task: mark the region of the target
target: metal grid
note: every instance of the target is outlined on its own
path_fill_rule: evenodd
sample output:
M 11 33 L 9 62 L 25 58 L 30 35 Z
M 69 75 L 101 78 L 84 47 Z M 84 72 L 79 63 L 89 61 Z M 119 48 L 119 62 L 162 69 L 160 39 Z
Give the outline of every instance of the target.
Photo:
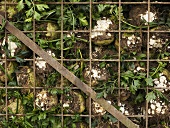
M 165 5 L 169 6 L 170 2 L 160 2 L 162 1 L 153 2 L 149 0 L 146 2 L 124 2 L 120 0 L 115 2 L 108 1 L 106 2 L 93 2 L 91 0 L 87 2 L 45 2 L 45 4 L 52 5 L 59 5 L 61 10 L 61 17 L 65 16 L 64 15 L 64 8 L 68 5 L 87 5 L 89 8 L 89 28 L 86 30 L 74 30 L 70 29 L 70 31 L 64 30 L 64 22 L 61 18 L 61 26 L 60 30 L 55 31 L 56 33 L 60 33 L 60 37 L 61 43 L 60 47 L 61 51 L 60 55 L 57 55 L 57 58 L 54 59 L 58 60 L 62 66 L 66 66 L 73 63 L 87 63 L 86 66 L 90 65 L 89 66 L 91 72 L 92 68 L 92 64 L 100 62 L 100 63 L 104 62 L 108 64 L 113 64 L 117 65 L 117 85 L 113 91 L 118 94 L 118 98 L 114 104 L 119 105 L 121 101 L 121 91 L 128 89 L 121 86 L 121 82 L 122 66 L 131 63 L 137 63 L 144 62 L 146 69 L 146 77 L 149 78 L 149 74 L 151 71 L 152 61 L 153 63 L 160 62 L 165 62 L 169 63 L 170 59 L 169 56 L 166 60 L 164 59 L 150 58 L 150 54 L 149 43 L 146 44 L 146 57 L 141 60 L 136 60 L 131 58 L 129 59 L 126 58 L 122 60 L 121 44 L 120 43 L 122 39 L 122 33 L 127 32 L 125 33 L 141 32 L 146 34 L 147 42 L 150 42 L 150 34 L 153 33 L 149 26 L 144 30 L 122 30 L 121 13 L 120 7 L 122 6 L 130 5 L 134 6 L 139 5 L 147 5 L 149 13 L 151 5 Z M 116 5 L 119 7 L 118 14 L 119 16 L 118 29 L 110 31 L 113 33 L 117 33 L 118 37 L 119 43 L 117 58 L 112 58 L 106 59 L 100 58 L 94 59 L 92 56 L 94 46 L 92 42 L 91 36 L 93 27 L 92 15 L 94 12 L 92 11 L 93 7 L 100 4 L 109 5 Z M 80 56 L 79 58 L 66 56 L 65 55 L 64 37 L 65 33 L 85 33 L 89 36 L 88 41 L 89 42 L 88 49 L 89 54 L 87 58 L 83 58 Z M 5 75 L 5 85 L 0 87 L 0 88 L 5 90 L 5 113 L 1 114 L 0 115 L 2 118 L 6 118 L 8 121 L 11 116 L 7 108 L 9 101 L 9 96 L 12 91 L 16 90 L 27 89 L 28 87 L 9 86 L 7 75 Z M 95 117 L 99 117 L 92 114 L 92 101 L 91 96 L 87 96 L 89 109 L 87 109 L 85 113 L 80 113 L 80 117 L 84 119 L 88 122 L 88 127 L 92 127 L 93 122 Z M 149 118 L 154 118 L 153 116 L 148 114 L 148 101 L 144 106 L 146 113 L 139 114 L 131 114 L 127 116 L 134 121 L 133 118 L 140 118 L 144 119 L 143 124 L 138 124 L 142 127 L 147 127 L 145 128 L 151 127 L 149 123 Z M 38 22 L 34 20 L 32 22 L 33 27 L 31 31 L 22 31 L 27 35 L 31 33 L 32 35 L 32 40 L 36 43 L 36 33 L 47 33 L 47 31 L 37 30 L 37 26 Z M 61 121 L 61 125 L 63 128 L 65 121 L 65 117 L 72 117 L 76 116 L 73 114 L 64 113 L 63 106 L 61 105 L 61 109 L 59 113 L 53 115 L 59 117 Z M 36 67 L 35 63 L 36 63 L 37 56 L 35 51 L 32 52 L 32 58 L 24 59 L 26 62 L 30 62 L 32 67 L 35 79 L 36 80 Z M 64 86 L 65 82 L 65 78 L 61 75 L 58 81 L 60 86 L 52 87 L 63 91 L 68 88 Z M 9 58 L 5 56 L 1 61 L 5 62 L 5 72 L 7 72 L 8 66 L 8 62 L 14 62 L 17 60 L 13 58 Z M 34 86 L 31 88 L 34 95 L 34 101 L 38 90 L 39 90 L 47 87 L 37 87 L 35 80 L 34 82 Z M 139 89 L 146 91 L 146 96 L 154 87 L 143 87 Z M 9 3 L 5 0 L 5 9 L 6 11 L 8 6 L 15 5 L 16 7 L 17 3 Z M 125 127 L 119 121 L 115 123 L 118 128 Z M 167 31 L 162 30 L 158 30 L 153 32 L 165 33 L 169 34 L 169 30 Z M 5 29 L 5 39 L 7 40 L 10 33 Z M 71 85 L 70 89 L 75 90 L 80 90 L 76 87 Z M 61 104 L 63 103 L 64 94 L 61 94 Z M 89 85 L 92 86 L 92 78 L 90 77 L 89 81 Z M 10 20 L 8 17 L 7 10 L 4 18 Z M 17 114 L 13 114 L 11 115 L 23 116 L 24 114 L 19 113 Z M 34 103 L 34 108 L 36 108 L 35 101 Z M 169 90 L 169 87 L 164 88 Z M 77 76 L 80 77 L 81 73 Z M 35 4 L 39 4 L 36 1 Z M 170 124 L 167 124 L 169 128 Z M 96 87 L 91 87 L 94 89 Z M 147 16 L 150 17 L 150 14 Z M 166 118 L 169 119 L 169 117 Z

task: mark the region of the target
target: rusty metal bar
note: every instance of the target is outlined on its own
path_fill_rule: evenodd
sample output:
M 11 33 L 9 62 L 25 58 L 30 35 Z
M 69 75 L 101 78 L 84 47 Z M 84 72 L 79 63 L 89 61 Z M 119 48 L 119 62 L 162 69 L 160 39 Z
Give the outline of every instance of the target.
M 60 26 L 61 32 L 61 37 L 60 35 L 61 39 L 61 42 L 62 42 L 63 42 L 63 34 L 64 36 L 63 29 L 64 23 L 63 22 L 63 18 L 61 20 L 61 28 Z M 64 56 L 63 50 L 63 46 L 64 48 L 63 44 L 64 43 L 60 43 L 62 44 L 60 45 L 61 49 L 61 56 L 60 54 L 61 58 L 61 62 L 60 60 L 62 67 L 63 65 L 63 57 L 64 59 L 63 54 Z M 63 113 L 64 115 L 63 110 L 63 105 L 61 108 L 61 124 L 63 128 L 64 124 L 64 118 Z M 64 10 L 63 12 L 64 9 L 63 0 L 62 1 L 62 2 L 60 6 L 62 6 L 60 8 L 61 12 L 61 16 L 62 18 L 64 14 Z M 64 79 L 62 75 L 61 74 L 61 79 L 60 77 L 61 81 L 60 86 L 63 91 L 63 83 Z M 63 95 L 61 95 L 61 104 L 63 104 Z
M 111 114 L 126 126 L 126 127 L 131 128 L 139 128 L 139 126 L 135 124 L 129 119 L 125 116 L 113 106 L 106 101 L 106 100 L 102 98 L 98 99 L 96 97 L 96 92 L 90 87 L 86 84 L 84 83 L 67 69 L 63 66 L 56 60 L 47 53 L 42 49 L 34 42 L 29 38 L 22 32 L 14 26 L 7 21 L 5 27 L 9 32 L 15 36 L 21 41 L 28 47 L 38 55 L 41 57 L 49 64 L 55 69 L 62 75 L 75 85 L 85 93 L 86 95 L 91 96 L 92 99 L 98 103 Z M 1 15 L 0 16 L 0 24 L 2 24 L 2 20 L 5 18 Z
M 79 4 L 86 5 L 90 3 L 95 4 L 120 4 L 118 3 L 125 4 L 148 4 L 148 2 L 147 1 L 139 2 L 123 2 L 119 1 L 121 2 L 43 2 L 46 4 L 57 4 L 55 5 L 60 4 L 61 4 L 61 3 L 69 5 L 72 4 Z M 156 1 L 158 2 L 149 2 L 152 4 L 170 4 L 170 2 L 162 2 L 158 1 L 160 2 Z M 7 5 L 16 5 L 19 3 L 6 2 Z M 36 2 L 36 4 L 40 3 L 41 2 Z M 3 5 L 3 4 L 4 3 L 0 4 Z

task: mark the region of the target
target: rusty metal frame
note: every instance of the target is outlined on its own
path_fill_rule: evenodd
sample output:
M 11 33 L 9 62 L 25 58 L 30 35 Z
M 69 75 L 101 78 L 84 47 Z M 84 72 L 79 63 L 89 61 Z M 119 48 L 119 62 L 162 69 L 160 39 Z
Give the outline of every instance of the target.
M 118 63 L 118 87 L 114 88 L 118 90 L 118 94 L 120 98 L 120 90 L 125 88 L 120 86 L 120 69 L 122 60 L 120 60 L 121 53 L 120 52 L 120 48 L 119 46 L 118 58 L 113 60 L 109 59 L 92 59 L 92 57 L 91 56 L 87 59 L 71 59 L 63 58 L 63 44 L 61 43 L 61 59 L 55 59 L 50 56 L 35 43 L 35 32 L 47 32 L 45 31 L 35 31 L 35 20 L 33 20 L 33 31 L 25 31 L 23 32 L 18 29 L 7 21 L 6 22 L 5 38 L 8 32 L 14 35 L 27 46 L 33 51 L 33 59 L 26 59 L 26 61 L 33 61 L 33 63 L 35 63 L 35 54 L 39 55 L 40 56 L 49 64 L 61 74 L 61 84 L 60 89 L 64 89 L 63 85 L 62 84 L 64 77 L 77 86 L 72 88 L 74 89 L 78 89 L 77 88 L 77 87 L 81 90 L 90 98 L 88 99 L 92 99 L 97 102 L 101 105 L 111 114 L 118 119 L 118 128 L 120 128 L 119 124 L 121 123 L 125 125 L 126 127 L 131 128 L 136 128 L 140 127 L 138 126 L 131 121 L 128 117 L 141 117 L 145 118 L 146 122 L 145 121 L 146 128 L 148 128 L 148 118 L 151 117 L 148 113 L 140 115 L 133 115 L 125 116 L 119 111 L 114 107 L 108 103 L 105 99 L 102 98 L 98 99 L 96 97 L 96 93 L 91 87 L 84 83 L 67 69 L 63 66 L 63 62 L 66 61 L 81 61 L 90 62 L 90 66 L 93 61 L 99 61 L 114 62 Z M 69 4 L 75 4 L 90 5 L 90 19 L 89 24 L 90 22 L 90 26 L 89 30 L 72 30 L 73 33 L 74 32 L 81 32 L 90 33 L 91 35 L 92 27 L 91 15 L 92 13 L 92 5 L 103 4 L 116 4 L 120 7 L 123 3 L 125 5 L 132 4 L 130 5 L 141 4 L 148 5 L 148 12 L 150 9 L 150 5 L 161 4 L 170 5 L 170 2 L 151 2 L 150 0 L 142 2 L 122 2 L 122 0 L 117 0 L 117 2 L 92 2 L 92 0 L 89 0 L 89 2 L 47 2 L 48 5 L 53 4 L 60 5 L 61 7 L 61 16 L 63 16 L 63 6 Z M 147 43 L 147 55 L 146 59 L 140 60 L 141 61 L 146 62 L 147 68 L 147 78 L 149 75 L 149 70 L 150 62 L 160 61 L 164 61 L 168 62 L 170 60 L 163 60 L 153 59 L 149 58 L 149 46 Z M 121 26 L 120 11 L 119 9 L 119 29 L 117 30 L 113 30 L 110 32 L 115 32 L 119 33 L 119 38 L 118 36 L 119 42 L 121 39 L 121 33 L 124 32 L 134 32 L 133 30 L 121 30 Z M 63 40 L 63 33 L 67 32 L 71 32 L 71 31 L 69 31 L 63 30 L 63 22 L 61 22 L 61 30 L 55 31 L 56 32 L 60 32 L 61 34 L 61 41 Z M 90 107 L 89 114 L 87 115 L 80 115 L 83 117 L 89 117 L 89 126 L 91 126 L 91 120 L 92 116 L 91 111 L 91 107 Z M 7 86 L 7 79 L 5 79 L 5 87 L 0 87 L 1 90 L 1 88 L 5 89 L 6 94 L 7 93 L 9 88 L 10 89 L 14 89 L 14 87 L 10 87 Z M 149 25 L 147 29 L 148 30 L 143 30 L 141 31 L 147 33 L 147 42 L 149 42 L 149 38 L 150 30 Z M 62 124 L 64 119 L 63 115 L 64 116 L 72 116 L 69 114 L 63 114 L 63 110 L 60 114 L 56 114 L 56 116 L 58 116 L 62 117 Z M 92 45 L 91 38 L 89 38 L 89 55 L 92 55 L 91 54 L 92 50 L 91 51 Z M 24 33 L 33 33 L 33 40 L 29 39 Z M 2 19 L 6 19 L 7 15 L 6 12 L 4 16 L 0 15 L 0 24 L 2 24 Z M 130 59 L 128 60 L 124 60 L 122 61 L 129 62 L 134 62 L 139 60 Z M 5 1 L 5 10 L 7 5 L 15 5 L 18 3 L 6 3 Z M 4 116 L 8 119 L 8 114 L 9 116 L 7 109 L 6 110 L 6 114 L 0 114 Z M 5 58 L 5 61 L 15 61 L 15 59 L 11 59 Z M 144 88 L 140 88 L 142 89 L 146 89 L 148 94 L 148 90 L 153 88 L 151 87 L 148 87 Z M 145 105 L 146 111 L 147 112 L 148 110 L 148 105 L 147 101 Z M 161 32 L 166 33 L 170 31 L 154 31 L 157 32 Z M 6 105 L 7 107 L 7 102 L 8 100 L 6 95 L 6 97 Z M 21 87 L 15 87 L 16 89 L 23 88 Z M 91 105 L 91 100 L 89 102 L 89 106 L 92 106 Z M 36 89 L 41 89 L 41 87 L 36 87 Z M 6 62 L 5 64 L 5 70 L 7 67 Z M 34 74 L 35 72 L 35 64 L 32 65 L 34 65 Z M 120 99 L 118 99 L 118 104 L 120 103 Z M 170 90 L 170 87 L 165 88 Z M 33 88 L 35 95 L 35 88 Z M 136 32 L 142 32 L 137 30 Z M 21 114 L 16 114 L 19 115 Z

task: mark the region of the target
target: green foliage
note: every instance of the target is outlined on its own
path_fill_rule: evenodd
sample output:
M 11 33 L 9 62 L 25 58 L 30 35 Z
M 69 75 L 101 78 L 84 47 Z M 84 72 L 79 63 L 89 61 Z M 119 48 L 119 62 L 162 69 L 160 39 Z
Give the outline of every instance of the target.
M 83 15 L 83 13 L 80 13 L 78 18 L 79 20 L 79 24 L 82 26 L 87 26 L 88 24 L 88 20 L 87 22 L 86 16 Z
M 107 113 L 103 115 L 104 120 L 111 121 L 109 122 L 116 123 L 118 120 L 110 114 Z
M 153 86 L 153 80 L 150 76 L 150 78 L 146 78 L 145 81 L 146 81 L 146 85 L 151 86 Z
M 96 90 L 98 92 L 96 98 L 100 98 L 104 97 L 105 99 L 109 94 L 110 96 L 110 94 L 114 96 L 114 91 L 118 81 L 117 80 L 119 79 L 115 79 L 114 81 L 109 80 L 107 83 L 99 83 L 98 86 L 93 90 Z
M 24 7 L 24 5 L 23 0 L 20 0 L 18 3 L 17 7 L 18 11 L 21 11 Z
M 139 93 L 135 99 L 135 104 L 142 103 L 144 100 L 145 102 L 145 94 Z
M 6 24 L 6 20 L 4 19 L 2 19 L 2 23 L 0 27 L 0 32 L 5 30 L 4 29 L 4 28 Z
M 167 97 L 161 92 L 159 90 L 153 89 L 154 90 L 150 92 L 146 95 L 146 99 L 147 101 L 154 100 L 157 98 L 161 99 L 168 103 L 169 101 Z
M 126 88 L 127 87 L 129 87 L 130 92 L 133 94 L 135 94 L 137 90 L 142 86 L 140 85 L 144 85 L 143 80 L 145 79 L 146 75 L 146 73 L 140 73 L 134 74 L 132 71 L 128 70 L 128 71 L 121 73 L 121 79 L 122 77 L 121 86 L 122 86 Z
M 156 98 L 156 96 L 154 92 L 153 91 L 149 92 L 146 96 L 146 100 L 148 101 L 157 99 Z
M 25 22 L 30 22 L 34 19 L 38 21 L 43 17 L 47 15 L 48 13 L 49 12 L 45 12 L 49 9 L 48 5 L 44 4 L 36 4 L 31 0 L 20 0 L 18 3 L 17 7 L 18 11 L 21 11 L 27 7 L 25 7 L 27 4 L 28 10 L 25 10 L 25 13 L 26 17 Z M 24 3 L 25 1 L 26 5 Z
M 167 64 L 166 62 L 160 62 L 159 60 L 158 65 L 157 67 L 152 67 L 150 72 L 151 76 L 152 77 L 156 76 L 157 78 L 160 72 L 161 74 Z

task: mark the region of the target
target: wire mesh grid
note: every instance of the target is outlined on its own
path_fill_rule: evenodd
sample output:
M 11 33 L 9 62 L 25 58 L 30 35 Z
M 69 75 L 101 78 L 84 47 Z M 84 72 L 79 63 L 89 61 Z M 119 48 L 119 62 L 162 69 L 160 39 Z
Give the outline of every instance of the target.
M 103 97 L 110 103 L 141 128 L 150 128 L 154 127 L 163 128 L 170 127 L 169 105 L 170 65 L 169 25 L 170 17 L 169 6 L 170 2 L 161 0 L 155 1 L 127 0 L 109 0 L 105 1 L 99 0 L 72 0 L 68 1 L 64 0 L 53 1 L 29 0 L 5 0 L 0 2 L 0 14 L 22 31 L 56 60 L 96 91 L 98 98 Z M 0 115 L 1 123 L 0 127 L 52 127 L 57 128 L 64 127 L 103 128 L 107 127 L 120 128 L 126 127 L 97 103 L 93 101 L 90 95 L 88 96 L 56 71 L 39 56 L 28 48 L 19 40 L 9 32 L 2 28 L 0 39 L 1 48 L 0 93 L 1 100 Z

